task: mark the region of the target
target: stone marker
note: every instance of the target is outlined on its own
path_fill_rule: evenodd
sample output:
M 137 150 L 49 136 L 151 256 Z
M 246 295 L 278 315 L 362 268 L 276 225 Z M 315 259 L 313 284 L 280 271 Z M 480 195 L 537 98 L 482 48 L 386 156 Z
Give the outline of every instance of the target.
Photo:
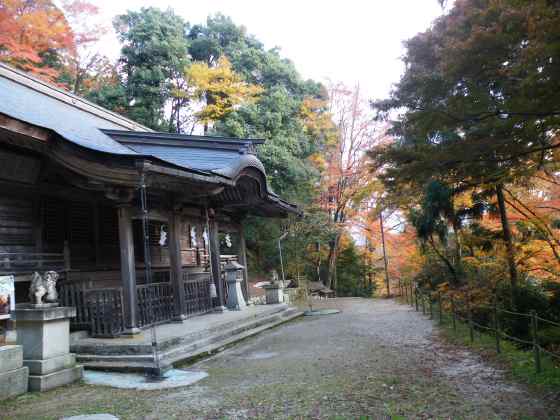
M 279 283 L 271 283 L 273 284 L 262 286 L 265 290 L 266 296 L 266 304 L 278 304 L 283 302 L 283 289 Z
M 227 304 L 228 309 L 237 310 L 241 310 L 247 307 L 241 287 L 241 283 L 243 282 L 243 271 L 244 267 L 238 263 L 231 260 L 224 268 L 227 286 L 228 289 Z
M 0 346 L 0 400 L 2 400 L 20 395 L 28 391 L 28 377 L 29 373 L 27 367 L 23 366 L 23 352 L 21 346 L 14 345 Z
M 17 343 L 23 347 L 23 364 L 29 368 L 29 391 L 45 391 L 53 388 L 71 383 L 82 378 L 83 374 L 83 367 L 76 364 L 75 355 L 69 352 L 70 341 L 69 320 L 76 315 L 76 309 L 72 307 L 37 307 L 37 305 L 24 305 L 16 307 L 15 314 L 17 325 Z

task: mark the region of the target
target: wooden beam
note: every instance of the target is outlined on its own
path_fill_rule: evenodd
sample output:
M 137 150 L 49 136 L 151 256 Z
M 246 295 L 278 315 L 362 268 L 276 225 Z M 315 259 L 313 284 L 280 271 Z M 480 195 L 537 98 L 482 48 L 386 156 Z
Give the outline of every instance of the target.
M 46 129 L 21 121 L 8 116 L 4 114 L 0 113 L 0 128 L 22 135 L 29 137 L 41 142 L 47 142 L 50 136 L 50 130 Z
M 133 236 L 132 226 L 131 209 L 130 205 L 125 204 L 121 204 L 118 208 L 119 237 L 120 253 L 121 279 L 124 295 L 125 328 L 129 334 L 134 334 L 139 332 L 137 320 L 137 298 L 136 275 Z
M 243 270 L 243 275 L 244 279 L 243 284 L 243 291 L 246 303 L 250 297 L 249 293 L 248 280 L 249 282 L 248 276 L 248 272 L 246 252 L 246 245 L 243 225 L 241 223 L 238 227 L 239 242 L 238 253 L 238 258 L 239 264 L 243 265 L 244 269 Z

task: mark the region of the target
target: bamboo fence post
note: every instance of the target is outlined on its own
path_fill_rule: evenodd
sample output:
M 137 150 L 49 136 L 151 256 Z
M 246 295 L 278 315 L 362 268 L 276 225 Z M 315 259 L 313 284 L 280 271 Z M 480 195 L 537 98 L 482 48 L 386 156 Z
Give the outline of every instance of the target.
M 499 315 L 496 301 L 494 301 L 494 327 L 495 331 L 496 347 L 496 351 L 498 354 L 501 353 L 501 345 L 500 341 L 501 337 L 500 326 Z
M 538 332 L 537 315 L 535 310 L 531 310 L 531 320 L 533 344 L 535 363 L 536 372 L 541 374 L 541 363 L 540 350 L 538 342 Z
M 472 311 L 470 301 L 470 293 L 467 292 L 467 301 L 468 321 L 469 326 L 470 342 L 473 343 L 474 341 L 474 330 L 472 316 Z

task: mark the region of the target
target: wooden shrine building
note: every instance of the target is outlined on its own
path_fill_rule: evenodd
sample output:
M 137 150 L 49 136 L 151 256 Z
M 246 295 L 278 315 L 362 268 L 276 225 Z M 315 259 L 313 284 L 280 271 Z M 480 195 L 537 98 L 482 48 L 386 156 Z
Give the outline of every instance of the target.
M 254 140 L 182 135 L 155 132 L 119 115 L 4 65 L 0 66 L 0 274 L 16 276 L 16 303 L 27 301 L 27 285 L 34 271 L 56 270 L 62 274 L 59 285 L 62 304 L 77 307 L 78 316 L 74 321 L 74 328 L 86 329 L 94 336 L 116 336 L 155 324 L 185 318 L 223 306 L 226 298 L 222 272 L 223 261 L 234 259 L 246 267 L 242 220 L 248 214 L 270 217 L 284 217 L 299 210 L 274 194 L 267 185 L 264 167 L 255 154 L 255 149 L 263 140 Z M 141 197 L 142 185 L 145 185 L 149 244 L 144 243 Z M 237 246 L 229 255 L 220 255 L 220 236 L 228 233 Z M 151 280 L 146 278 L 145 248 L 151 257 Z M 217 297 L 211 297 L 211 282 L 215 287 Z M 244 276 L 246 293 L 247 272 Z

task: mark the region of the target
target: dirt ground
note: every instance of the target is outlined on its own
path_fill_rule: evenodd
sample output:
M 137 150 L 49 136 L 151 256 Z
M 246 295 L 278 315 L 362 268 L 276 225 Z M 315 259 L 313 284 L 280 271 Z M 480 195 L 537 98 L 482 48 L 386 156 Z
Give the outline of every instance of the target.
M 278 418 L 355 418 L 361 416 L 388 419 L 416 418 L 421 419 L 549 419 L 560 418 L 560 403 L 541 399 L 523 386 L 507 380 L 503 372 L 485 363 L 478 355 L 442 342 L 428 320 L 405 305 L 385 300 L 355 299 L 323 300 L 322 306 L 341 309 L 340 314 L 317 317 L 305 317 L 261 334 L 188 368 L 206 371 L 210 376 L 188 387 L 156 391 L 134 391 L 79 384 L 40 394 L 29 394 L 0 405 L 0 419 L 30 419 L 57 418 L 78 414 L 109 413 L 125 419 L 209 418 L 213 419 Z

